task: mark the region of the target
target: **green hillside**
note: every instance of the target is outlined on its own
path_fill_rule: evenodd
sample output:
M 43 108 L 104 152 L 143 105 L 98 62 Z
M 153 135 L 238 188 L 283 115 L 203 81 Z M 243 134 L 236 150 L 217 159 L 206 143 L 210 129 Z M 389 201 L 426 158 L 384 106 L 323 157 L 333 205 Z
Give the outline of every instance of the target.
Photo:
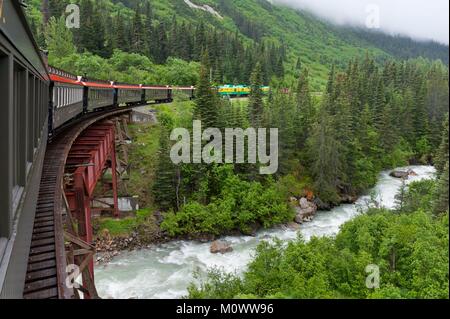
M 114 36 L 125 35 L 132 39 L 135 33 L 136 21 L 135 8 L 139 7 L 141 18 L 140 25 L 143 32 L 141 37 L 150 39 L 154 46 L 152 52 L 134 52 L 132 45 L 125 46 L 122 50 L 146 55 L 157 64 L 165 63 L 167 57 L 173 55 L 181 59 L 199 61 L 199 52 L 186 57 L 171 51 L 171 43 L 181 42 L 173 34 L 182 27 L 187 36 L 192 33 L 192 51 L 201 49 L 195 48 L 200 25 L 206 29 L 207 37 L 213 38 L 215 33 L 225 34 L 218 37 L 220 45 L 226 45 L 237 39 L 229 48 L 216 51 L 226 56 L 211 58 L 213 66 L 215 62 L 221 65 L 219 80 L 244 82 L 248 81 L 249 71 L 245 70 L 227 72 L 227 63 L 236 70 L 239 66 L 231 66 L 234 62 L 228 62 L 230 54 L 242 60 L 241 65 L 252 59 L 247 56 L 259 57 L 259 49 L 239 54 L 239 46 L 250 47 L 258 43 L 264 46 L 275 46 L 277 51 L 276 55 L 269 52 L 262 55 L 272 55 L 274 63 L 269 58 L 264 61 L 267 65 L 277 63 L 281 59 L 284 66 L 284 80 L 290 85 L 298 75 L 298 63 L 308 67 L 312 78 L 312 86 L 314 90 L 320 90 L 324 87 L 330 67 L 333 63 L 343 70 L 351 60 L 369 53 L 376 61 L 380 62 L 393 57 L 403 59 L 421 56 L 432 59 L 439 58 L 448 64 L 448 47 L 434 43 L 415 42 L 409 39 L 368 32 L 361 30 L 334 26 L 308 13 L 294 10 L 290 8 L 274 5 L 265 0 L 194 0 L 189 2 L 197 6 L 209 5 L 219 15 L 196 8 L 192 8 L 183 0 L 151 0 L 148 7 L 147 1 L 135 0 L 97 0 L 94 14 L 103 24 L 104 38 L 99 41 L 115 48 L 120 47 L 114 40 Z M 80 4 L 82 19 L 88 0 L 45 0 L 49 2 L 50 16 L 60 16 L 69 2 Z M 37 34 L 41 36 L 47 32 L 40 32 L 42 0 L 29 0 L 30 7 L 28 11 Z M 83 27 L 78 31 L 73 32 L 75 42 L 79 51 L 83 51 L 82 45 L 77 45 L 80 40 L 78 34 L 83 32 Z M 162 59 L 155 57 L 160 48 L 169 46 Z M 276 70 L 272 70 L 267 72 L 269 78 L 277 74 Z M 146 26 L 148 22 L 154 29 L 153 35 Z M 41 43 L 45 46 L 45 40 L 41 39 Z M 236 77 L 236 72 L 244 75 Z M 102 51 L 93 53 L 103 55 Z M 104 57 L 111 56 L 109 51 Z M 150 21 L 148 11 L 152 15 Z M 210 49 L 210 45 L 205 46 Z

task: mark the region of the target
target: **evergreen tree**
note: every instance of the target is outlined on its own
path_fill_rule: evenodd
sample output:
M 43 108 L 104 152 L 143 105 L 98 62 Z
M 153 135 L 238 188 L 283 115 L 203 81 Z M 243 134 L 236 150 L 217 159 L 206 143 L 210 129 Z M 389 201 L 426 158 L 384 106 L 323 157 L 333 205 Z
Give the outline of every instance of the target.
M 42 5 L 43 10 L 48 10 L 48 16 L 44 13 L 44 18 L 49 17 L 43 22 L 48 22 L 48 21 L 51 17 L 60 18 L 61 16 L 65 16 L 65 11 L 67 6 L 70 2 L 67 0 L 44 0 L 43 3 L 43 7 Z
M 202 126 L 205 128 L 213 128 L 218 127 L 219 122 L 218 118 L 219 112 L 218 107 L 218 103 L 215 92 L 213 92 L 210 80 L 210 69 L 209 62 L 208 53 L 206 50 L 203 55 L 201 68 L 200 73 L 199 81 L 196 87 L 196 96 L 194 114 L 194 119 L 202 121 Z
M 141 16 L 140 9 L 139 5 L 138 5 L 135 10 L 135 14 L 133 19 L 132 28 L 132 44 L 131 46 L 134 53 L 144 53 L 144 35 L 143 33 L 144 29 Z
M 176 179 L 176 168 L 170 157 L 171 145 L 169 137 L 169 128 L 162 124 L 159 151 L 159 159 L 157 172 L 153 190 L 155 201 L 161 210 L 166 211 L 177 208 Z
M 399 140 L 397 128 L 394 122 L 395 114 L 390 104 L 386 104 L 383 108 L 379 117 L 380 120 L 378 129 L 378 133 L 380 137 L 380 145 L 386 155 L 387 154 L 394 150 L 395 146 L 397 145 Z
M 309 84 L 309 70 L 305 68 L 301 74 L 298 82 L 297 91 L 297 100 L 296 121 L 295 125 L 297 138 L 296 144 L 299 149 L 302 149 L 305 145 L 308 137 L 311 130 L 314 119 L 314 108 L 310 91 Z
M 406 212 L 405 211 L 405 207 L 407 199 L 407 189 L 406 180 L 404 179 L 402 179 L 402 183 L 400 189 L 396 195 L 395 198 L 395 203 L 396 211 L 400 213 Z
M 80 16 L 82 17 L 80 29 L 77 31 L 76 36 L 77 45 L 80 50 L 85 50 L 100 56 L 107 57 L 109 52 L 105 48 L 106 41 L 105 38 L 105 31 L 103 19 L 99 8 L 93 4 L 92 0 L 81 0 L 81 9 Z
M 71 55 L 75 53 L 76 49 L 73 43 L 73 36 L 70 30 L 66 28 L 65 23 L 65 18 L 63 17 L 58 18 L 52 17 L 49 21 L 46 32 L 46 44 L 49 51 L 49 62 L 54 63 L 56 59 L 60 59 Z
M 435 195 L 434 210 L 435 214 L 441 214 L 449 211 L 449 162 L 447 161 L 445 165 L 444 169 L 438 182 L 437 189 Z
M 435 165 L 439 175 L 440 175 L 444 172 L 445 166 L 449 161 L 449 117 L 447 112 L 446 118 L 443 125 L 442 139 L 441 144 L 437 152 L 435 161 Z
M 146 20 L 145 18 L 144 28 L 145 32 L 143 36 L 144 36 L 144 44 L 146 52 L 146 55 L 151 58 L 155 57 L 154 56 L 154 50 L 155 42 L 153 38 L 154 38 L 153 17 L 153 10 L 150 1 L 147 1 L 145 7 L 145 14 Z
M 166 61 L 168 57 L 168 44 L 167 33 L 165 25 L 162 21 L 160 23 L 157 30 L 157 35 L 156 33 L 157 40 L 155 44 L 156 45 L 155 50 L 154 59 L 155 57 L 155 62 L 159 64 L 164 64 Z
M 342 166 L 340 154 L 338 153 L 339 147 L 339 142 L 336 138 L 336 134 L 331 116 L 327 113 L 326 109 L 322 108 L 318 123 L 313 127 L 312 134 L 308 141 L 309 149 L 309 156 L 311 164 L 310 168 L 314 181 L 314 186 L 318 196 L 324 202 L 337 204 L 340 200 L 337 188 L 339 184 L 339 177 L 341 173 Z
M 124 23 L 123 18 L 120 13 L 119 13 L 116 19 L 116 21 L 115 32 L 116 36 L 114 40 L 115 47 L 120 50 L 125 51 L 125 52 L 129 50 L 130 46 L 128 40 L 126 27 Z
M 263 120 L 262 122 L 264 109 L 263 98 L 263 93 L 261 87 L 263 83 L 261 69 L 261 64 L 258 62 L 255 67 L 251 76 L 251 89 L 248 108 L 249 112 L 249 122 L 253 128 L 259 128 L 263 126 Z

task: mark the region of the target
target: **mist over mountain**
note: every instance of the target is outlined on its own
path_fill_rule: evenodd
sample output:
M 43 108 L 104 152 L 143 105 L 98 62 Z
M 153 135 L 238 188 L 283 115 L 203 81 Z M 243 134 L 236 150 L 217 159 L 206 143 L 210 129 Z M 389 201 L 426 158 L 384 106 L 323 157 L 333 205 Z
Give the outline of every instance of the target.
M 431 1 L 419 0 L 398 0 L 394 1 L 384 0 L 341 0 L 337 1 L 331 0 L 273 0 L 272 3 L 287 5 L 293 8 L 307 10 L 330 21 L 342 25 L 353 25 L 365 27 L 368 17 L 372 14 L 378 14 L 379 29 L 391 35 L 401 35 L 408 36 L 417 40 L 431 40 L 448 45 L 449 41 L 449 2 L 446 0 L 435 0 Z

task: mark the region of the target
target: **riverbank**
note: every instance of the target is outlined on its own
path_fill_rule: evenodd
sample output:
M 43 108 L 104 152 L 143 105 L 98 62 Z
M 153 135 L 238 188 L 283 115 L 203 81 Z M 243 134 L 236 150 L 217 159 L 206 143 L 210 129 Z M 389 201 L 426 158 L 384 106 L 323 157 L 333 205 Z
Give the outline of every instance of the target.
M 151 248 L 122 253 L 107 264 L 96 267 L 96 285 L 101 296 L 105 298 L 179 298 L 187 294 L 187 288 L 194 280 L 194 272 L 204 275 L 209 268 L 219 267 L 229 272 L 242 273 L 252 258 L 254 250 L 261 241 L 278 238 L 284 241 L 295 240 L 300 233 L 307 240 L 314 236 L 320 237 L 336 235 L 343 224 L 361 214 L 372 200 L 376 200 L 380 205 L 389 209 L 395 207 L 395 196 L 402 185 L 402 181 L 389 176 L 390 171 L 381 172 L 377 185 L 369 195 L 363 196 L 354 204 L 348 204 L 337 207 L 330 211 L 319 211 L 312 222 L 304 224 L 297 230 L 283 226 L 258 232 L 255 237 L 247 236 L 231 236 L 222 238 L 233 246 L 233 252 L 223 254 L 210 254 L 210 243 L 203 243 L 195 241 L 173 241 L 156 245 Z M 409 168 L 413 169 L 418 175 L 410 178 L 407 183 L 424 179 L 434 178 L 435 168 L 428 166 L 414 166 Z
M 153 214 L 147 209 L 138 212 L 136 218 L 127 218 L 123 220 L 109 220 L 109 223 L 100 223 L 100 230 L 95 239 L 95 243 L 97 253 L 96 258 L 96 265 L 102 265 L 108 263 L 115 257 L 119 256 L 122 252 L 153 248 L 156 245 L 158 245 L 173 241 L 197 241 L 203 243 L 211 243 L 217 241 L 224 237 L 243 236 L 256 237 L 259 232 L 264 230 L 263 224 L 257 223 L 253 223 L 249 225 L 247 231 L 243 232 L 237 229 L 227 231 L 218 235 L 210 234 L 188 234 L 180 236 L 170 236 L 168 233 L 161 230 L 160 225 L 163 219 L 160 213 Z M 288 228 L 298 230 L 302 224 L 308 223 L 312 221 L 319 210 L 321 204 L 320 200 L 306 197 L 291 197 L 289 203 L 292 209 L 295 213 L 295 218 L 289 221 L 273 226 Z M 349 196 L 342 199 L 342 204 L 354 204 L 359 198 Z

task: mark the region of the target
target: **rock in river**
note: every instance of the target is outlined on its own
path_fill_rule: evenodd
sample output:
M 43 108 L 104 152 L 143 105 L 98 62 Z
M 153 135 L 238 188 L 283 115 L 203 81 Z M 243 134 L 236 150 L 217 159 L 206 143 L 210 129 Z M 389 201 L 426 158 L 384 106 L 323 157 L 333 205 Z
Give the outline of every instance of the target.
M 297 209 L 297 213 L 295 218 L 295 222 L 299 224 L 301 224 L 304 222 L 311 221 L 318 209 L 317 205 L 316 204 L 312 202 L 307 200 L 307 198 L 304 198 L 300 199 L 300 207 L 301 208 Z
M 233 251 L 233 248 L 227 243 L 223 241 L 219 241 L 219 240 L 213 242 L 210 248 L 210 252 L 214 254 L 218 254 L 219 253 L 223 254 L 228 253 Z
M 417 173 L 410 169 L 411 170 L 405 171 L 392 171 L 390 174 L 391 177 L 402 179 L 407 179 L 411 176 L 417 176 Z

